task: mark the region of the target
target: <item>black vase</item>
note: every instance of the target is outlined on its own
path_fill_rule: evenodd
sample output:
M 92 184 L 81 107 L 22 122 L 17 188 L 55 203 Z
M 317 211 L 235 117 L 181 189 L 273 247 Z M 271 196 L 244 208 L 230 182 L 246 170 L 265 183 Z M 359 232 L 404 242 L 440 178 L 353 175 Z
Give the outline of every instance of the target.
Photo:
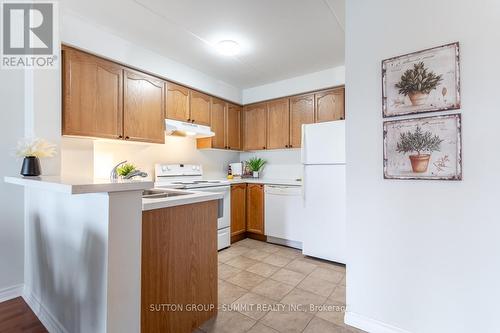
M 39 157 L 32 156 L 28 156 L 24 158 L 20 174 L 23 176 L 39 176 L 41 173 L 41 169 L 40 162 L 38 158 Z

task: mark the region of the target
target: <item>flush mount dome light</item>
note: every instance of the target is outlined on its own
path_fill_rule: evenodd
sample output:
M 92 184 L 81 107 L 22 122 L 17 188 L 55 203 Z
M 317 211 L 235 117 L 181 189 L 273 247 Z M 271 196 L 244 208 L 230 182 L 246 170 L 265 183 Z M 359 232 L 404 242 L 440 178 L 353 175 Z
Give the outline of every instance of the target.
M 237 55 L 240 51 L 240 45 L 236 42 L 232 40 L 222 40 L 216 44 L 216 48 L 219 53 L 226 56 L 232 56 Z

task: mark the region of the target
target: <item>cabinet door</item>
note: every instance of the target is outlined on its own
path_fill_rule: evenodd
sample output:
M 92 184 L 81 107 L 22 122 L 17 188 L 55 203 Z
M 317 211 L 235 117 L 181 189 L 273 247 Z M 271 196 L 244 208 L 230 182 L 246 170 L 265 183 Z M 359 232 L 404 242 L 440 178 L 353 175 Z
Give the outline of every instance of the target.
M 210 126 L 210 109 L 211 99 L 208 95 L 195 91 L 190 91 L 190 116 L 189 118 L 191 122 L 202 125 Z
M 290 98 L 290 148 L 297 148 L 301 147 L 302 131 L 302 125 L 307 124 L 314 123 L 314 94 L 309 94 Z
M 233 104 L 228 103 L 227 112 L 227 130 L 226 128 L 227 136 L 227 148 L 233 150 L 242 150 L 241 129 L 241 124 L 242 116 L 241 118 L 242 111 L 241 107 Z
M 164 82 L 151 76 L 135 71 L 126 70 L 124 77 L 124 137 L 128 140 L 157 143 L 164 143 L 164 120 L 165 116 L 164 107 Z
M 211 138 L 212 142 L 212 148 L 226 149 L 226 102 L 223 101 L 216 98 L 212 98 L 211 113 L 211 129 L 215 134 L 215 136 Z
M 88 136 L 117 139 L 123 136 L 122 122 L 122 82 L 123 70 L 121 66 L 94 56 L 69 48 L 63 47 L 63 92 L 62 135 L 69 135 Z
M 264 190 L 263 185 L 259 184 L 247 184 L 247 231 L 258 234 L 264 234 Z
M 289 101 L 287 98 L 276 100 L 275 101 L 268 102 L 267 137 L 267 149 L 281 149 L 289 147 Z
M 246 232 L 246 184 L 237 184 L 231 186 L 231 236 L 239 235 L 240 234 Z
M 267 111 L 267 103 L 261 103 L 248 106 L 244 107 L 244 150 L 257 150 L 266 149 L 266 133 Z
M 316 122 L 322 122 L 340 120 L 344 119 L 344 88 L 337 88 L 315 94 L 316 112 Z
M 183 121 L 188 121 L 189 117 L 189 102 L 190 98 L 189 93 L 189 89 L 185 87 L 168 82 L 166 85 L 166 114 L 168 119 L 171 119 Z

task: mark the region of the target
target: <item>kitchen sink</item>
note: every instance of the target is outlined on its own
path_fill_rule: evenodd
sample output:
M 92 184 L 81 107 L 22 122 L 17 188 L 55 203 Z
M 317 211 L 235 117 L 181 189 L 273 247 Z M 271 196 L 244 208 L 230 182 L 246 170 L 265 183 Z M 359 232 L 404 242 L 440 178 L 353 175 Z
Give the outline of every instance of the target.
M 142 196 L 143 198 L 148 199 L 155 199 L 173 197 L 192 194 L 188 192 L 167 191 L 161 190 L 144 190 Z

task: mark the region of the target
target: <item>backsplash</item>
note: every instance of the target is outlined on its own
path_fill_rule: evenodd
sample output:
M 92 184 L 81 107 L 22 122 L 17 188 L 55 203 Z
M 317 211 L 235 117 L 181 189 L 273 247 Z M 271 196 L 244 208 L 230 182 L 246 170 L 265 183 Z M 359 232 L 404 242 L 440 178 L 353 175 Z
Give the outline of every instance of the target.
M 260 157 L 268 161 L 264 168 L 261 177 L 272 179 L 296 179 L 302 177 L 301 153 L 301 149 L 287 149 L 285 150 L 271 150 L 251 152 L 245 152 L 240 154 L 240 161 L 245 161 L 255 156 Z

